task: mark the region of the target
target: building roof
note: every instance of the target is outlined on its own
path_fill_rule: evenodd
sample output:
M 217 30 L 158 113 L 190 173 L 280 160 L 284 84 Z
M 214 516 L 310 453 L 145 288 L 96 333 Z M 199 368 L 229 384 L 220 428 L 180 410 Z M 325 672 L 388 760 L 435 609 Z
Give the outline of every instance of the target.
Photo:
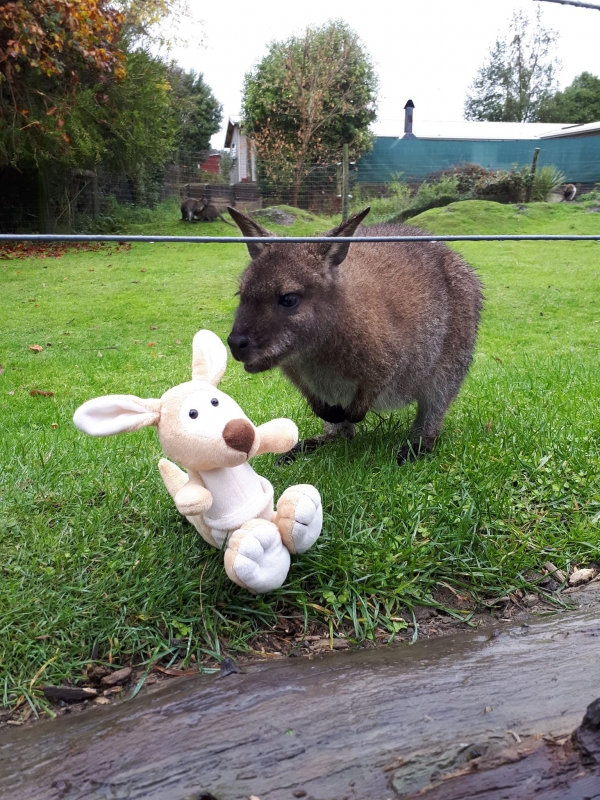
M 565 126 L 555 123 L 529 123 L 507 122 L 467 121 L 430 121 L 420 120 L 416 114 L 413 123 L 413 132 L 418 139 L 498 140 L 515 140 L 540 138 L 547 135 L 566 135 L 557 133 L 557 128 L 562 130 Z M 379 120 L 372 127 L 373 133 L 379 137 L 401 138 L 404 133 L 404 118 Z
M 600 121 L 584 124 L 566 125 L 555 129 L 547 133 L 541 135 L 540 138 L 558 138 L 574 136 L 582 136 L 596 134 L 600 134 Z
M 226 132 L 226 136 L 225 140 L 224 147 L 227 148 L 231 147 L 234 130 L 236 126 L 239 126 L 241 117 L 237 116 L 229 116 Z

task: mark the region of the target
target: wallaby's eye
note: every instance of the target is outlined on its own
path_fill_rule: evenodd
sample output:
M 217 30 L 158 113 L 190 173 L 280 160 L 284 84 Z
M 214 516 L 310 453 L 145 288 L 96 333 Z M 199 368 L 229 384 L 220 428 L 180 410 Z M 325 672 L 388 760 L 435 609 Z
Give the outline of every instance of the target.
M 219 405 L 219 400 L 216 398 L 212 398 L 210 402 L 211 402 L 211 405 L 216 407 L 217 406 Z
M 287 309 L 295 308 L 300 302 L 300 298 L 298 294 L 292 293 L 287 293 L 289 294 L 280 295 L 278 302 L 279 305 Z
M 189 417 L 192 419 L 196 419 L 198 416 L 198 411 L 195 409 L 191 409 L 189 412 Z

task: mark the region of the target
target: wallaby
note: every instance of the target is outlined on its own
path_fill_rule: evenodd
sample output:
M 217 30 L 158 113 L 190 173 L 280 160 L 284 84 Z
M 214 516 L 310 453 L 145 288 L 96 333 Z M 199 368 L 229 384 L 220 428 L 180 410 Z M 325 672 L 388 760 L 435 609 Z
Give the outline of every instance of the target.
M 182 221 L 192 222 L 195 216 L 197 216 L 206 206 L 208 204 L 206 199 L 204 196 L 199 199 L 188 197 L 182 202 L 181 207 Z
M 563 200 L 569 202 L 574 200 L 577 192 L 576 186 L 570 183 L 564 185 L 562 191 L 563 196 Z
M 423 234 L 418 229 L 392 224 L 357 227 L 370 211 L 368 207 L 330 231 L 331 243 L 260 244 L 260 237 L 272 235 L 252 219 L 230 207 L 228 211 L 244 235 L 258 238 L 247 245 L 252 261 L 241 277 L 239 306 L 228 342 L 234 358 L 242 362 L 247 372 L 255 373 L 279 366 L 287 378 L 302 392 L 315 414 L 325 421 L 325 434 L 298 444 L 293 451 L 310 450 L 340 434 L 351 439 L 355 423 L 362 421 L 369 410 L 392 410 L 416 400 L 417 411 L 408 443 L 398 450 L 398 464 L 432 449 L 447 410 L 455 398 L 471 363 L 482 304 L 481 284 L 474 270 L 444 243 L 352 243 L 336 241 L 336 237 L 359 235 L 386 236 Z
M 233 226 L 233 224 L 224 219 L 219 209 L 215 205 L 207 203 L 201 210 L 196 213 L 196 218 L 201 221 L 212 222 L 219 218 L 226 224 Z

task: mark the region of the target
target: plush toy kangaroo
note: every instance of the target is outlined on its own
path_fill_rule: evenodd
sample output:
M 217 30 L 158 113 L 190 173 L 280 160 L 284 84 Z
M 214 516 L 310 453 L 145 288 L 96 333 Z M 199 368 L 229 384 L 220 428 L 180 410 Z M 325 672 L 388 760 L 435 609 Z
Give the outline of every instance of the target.
M 137 430 L 152 425 L 156 426 L 164 453 L 185 468 L 187 473 L 167 459 L 160 459 L 159 466 L 161 476 L 179 511 L 190 521 L 209 544 L 221 548 L 225 545 L 225 568 L 230 580 L 256 594 L 270 591 L 284 584 L 290 566 L 290 553 L 302 553 L 312 546 L 322 530 L 322 508 L 319 492 L 311 485 L 296 485 L 283 491 L 274 513 L 272 484 L 256 474 L 248 462 L 250 458 L 265 453 L 285 453 L 298 441 L 298 429 L 290 419 L 280 418 L 255 427 L 233 399 L 216 388 L 226 369 L 227 351 L 220 339 L 211 331 L 201 330 L 193 339 L 192 380 L 167 391 L 160 399 L 142 399 L 132 395 L 110 395 L 90 400 L 78 408 L 73 419 L 79 429 L 93 436 L 105 436 Z

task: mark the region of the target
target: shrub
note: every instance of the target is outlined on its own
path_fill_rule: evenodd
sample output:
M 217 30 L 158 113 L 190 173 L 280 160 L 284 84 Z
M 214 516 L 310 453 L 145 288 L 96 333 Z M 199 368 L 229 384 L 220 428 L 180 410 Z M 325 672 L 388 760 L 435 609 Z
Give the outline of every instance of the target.
M 565 175 L 553 165 L 547 165 L 538 169 L 533 179 L 531 191 L 531 200 L 536 201 L 545 202 L 550 194 L 558 189 L 565 181 Z

